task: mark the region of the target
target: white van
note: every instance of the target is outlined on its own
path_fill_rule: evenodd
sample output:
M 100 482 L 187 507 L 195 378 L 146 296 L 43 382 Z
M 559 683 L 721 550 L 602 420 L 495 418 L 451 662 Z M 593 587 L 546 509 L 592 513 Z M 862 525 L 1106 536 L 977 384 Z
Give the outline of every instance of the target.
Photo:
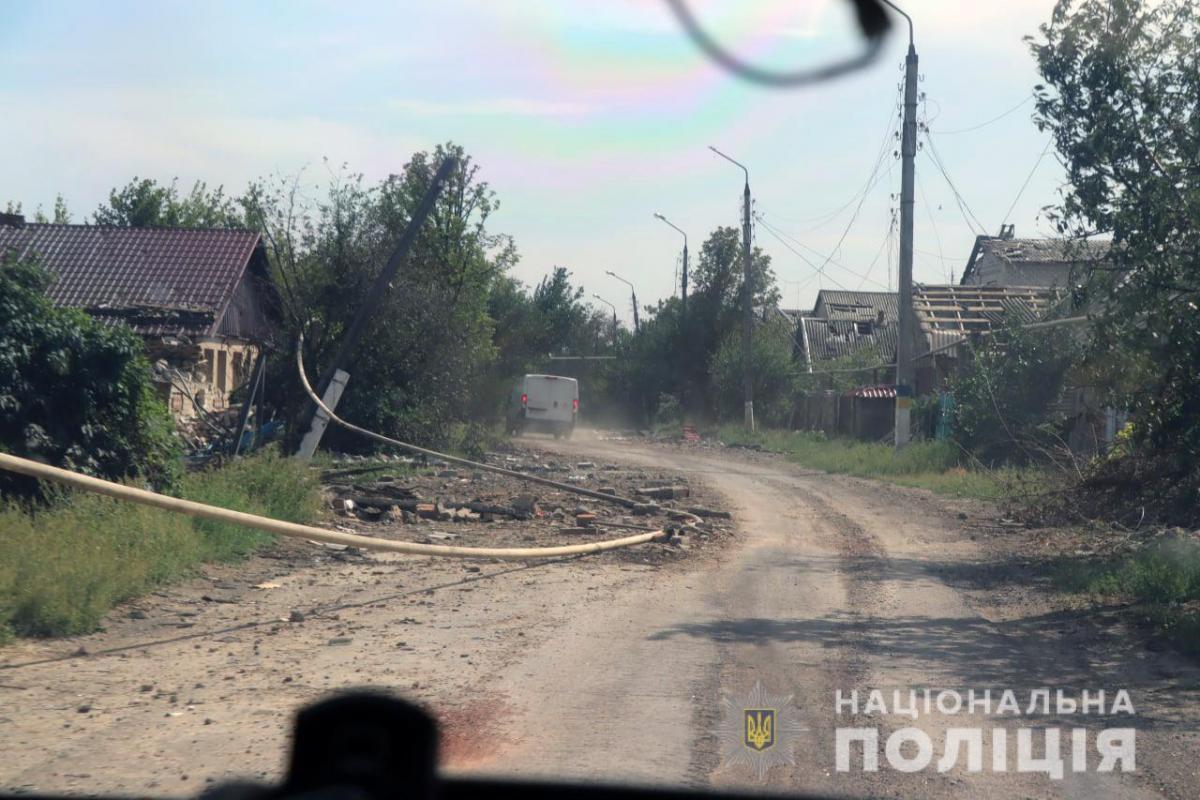
M 578 381 L 573 378 L 551 375 L 527 374 L 517 382 L 510 396 L 507 429 L 515 436 L 527 431 L 552 433 L 557 438 L 563 436 L 570 437 L 574 429 L 579 409 Z

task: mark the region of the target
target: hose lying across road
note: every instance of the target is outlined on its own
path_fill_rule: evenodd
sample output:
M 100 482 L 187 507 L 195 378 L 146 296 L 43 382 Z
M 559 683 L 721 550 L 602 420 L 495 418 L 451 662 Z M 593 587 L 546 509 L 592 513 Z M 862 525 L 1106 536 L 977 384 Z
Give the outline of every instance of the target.
M 355 425 L 338 417 L 318 396 L 311 386 L 306 374 L 302 352 L 303 334 L 299 335 L 295 349 L 297 368 L 300 381 L 309 398 L 335 423 L 351 431 L 376 441 L 413 452 L 478 469 L 512 477 L 525 481 L 548 486 L 560 490 L 617 504 L 627 508 L 654 511 L 662 510 L 657 505 L 560 482 L 525 473 L 442 453 L 394 439 Z M 684 524 L 693 524 L 702 520 L 698 515 L 672 509 L 672 513 L 684 519 Z
M 526 560 L 592 554 L 670 538 L 671 530 L 652 530 L 622 538 L 575 545 L 526 548 L 465 547 L 382 540 L 279 520 L 173 497 L 89 476 L 0 452 L 0 468 L 123 500 L 192 516 L 226 522 L 285 536 L 379 551 L 428 556 L 471 559 Z M 301 338 L 297 340 L 296 357 L 300 380 L 309 397 L 332 421 L 347 429 L 374 440 L 413 452 L 616 504 L 632 509 L 661 511 L 659 506 L 450 455 L 395 440 L 352 424 L 338 417 L 313 391 L 304 369 Z M 695 514 L 672 510 L 687 526 L 701 520 Z
M 597 553 L 671 537 L 668 531 L 658 530 L 613 540 L 566 546 L 531 548 L 478 548 L 403 542 L 377 539 L 288 522 L 172 497 L 73 472 L 0 452 L 0 468 L 37 478 L 61 483 L 83 490 L 191 516 L 231 523 L 280 535 L 380 551 L 440 557 L 518 560 L 549 558 Z

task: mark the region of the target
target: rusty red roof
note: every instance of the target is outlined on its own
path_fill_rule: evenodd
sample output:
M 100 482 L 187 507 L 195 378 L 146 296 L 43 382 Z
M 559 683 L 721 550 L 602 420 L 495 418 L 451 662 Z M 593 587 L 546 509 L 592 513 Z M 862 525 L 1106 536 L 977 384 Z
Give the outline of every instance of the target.
M 142 228 L 34 223 L 21 225 L 0 224 L 0 254 L 36 255 L 54 277 L 47 296 L 59 306 L 81 308 L 98 317 L 124 320 L 142 335 L 212 335 L 259 244 L 259 233 L 250 230 L 218 229 Z

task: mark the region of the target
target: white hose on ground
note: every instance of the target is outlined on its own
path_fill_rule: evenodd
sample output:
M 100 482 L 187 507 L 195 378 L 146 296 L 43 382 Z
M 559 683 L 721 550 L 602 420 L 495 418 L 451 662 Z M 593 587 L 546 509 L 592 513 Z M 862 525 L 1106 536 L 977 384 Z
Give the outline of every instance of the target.
M 298 374 L 302 385 L 311 400 L 335 423 L 351 431 L 376 441 L 417 453 L 530 482 L 548 486 L 556 489 L 618 504 L 628 508 L 644 508 L 648 510 L 658 511 L 662 509 L 656 505 L 601 492 L 524 473 L 435 451 L 397 440 L 355 425 L 339 417 L 323 402 L 310 385 L 304 365 L 302 348 L 304 339 L 302 332 L 298 337 L 295 351 Z M 672 509 L 672 514 L 689 517 L 684 524 L 693 524 L 702 520 L 700 516 Z
M 527 560 L 599 553 L 670 537 L 670 531 L 659 530 L 618 539 L 576 545 L 533 548 L 479 548 L 402 542 L 377 539 L 288 522 L 172 497 L 81 474 L 0 452 L 0 468 L 37 478 L 64 484 L 83 490 L 191 516 L 227 522 L 280 535 L 380 551 L 428 556 L 472 559 Z

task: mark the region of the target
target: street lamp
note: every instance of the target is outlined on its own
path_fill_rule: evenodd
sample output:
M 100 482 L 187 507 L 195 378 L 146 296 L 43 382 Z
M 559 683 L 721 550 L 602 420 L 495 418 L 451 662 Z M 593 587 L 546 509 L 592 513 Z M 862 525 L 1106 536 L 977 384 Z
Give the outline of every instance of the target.
M 655 212 L 653 216 L 676 230 L 682 235 L 684 240 L 683 253 L 682 285 L 681 302 L 681 328 L 686 328 L 686 313 L 688 282 L 688 244 L 686 232 L 671 222 L 661 213 Z
M 751 355 L 752 351 L 751 342 L 753 323 L 753 316 L 751 234 L 751 194 L 749 184 L 748 170 L 744 165 L 710 145 L 709 150 L 737 166 L 744 172 L 745 178 L 743 197 L 743 228 L 742 247 L 743 269 L 743 317 L 742 346 L 743 368 L 744 410 L 744 423 L 747 430 L 752 432 L 755 428 L 753 398 Z
M 636 298 L 636 293 L 632 283 L 609 270 L 606 274 L 613 277 L 629 286 L 631 290 L 633 313 L 633 317 L 635 329 L 635 334 L 639 332 L 640 325 L 639 323 L 638 306 Z
M 617 335 L 617 317 L 615 305 L 596 294 L 592 294 L 594 298 L 607 305 L 609 305 L 612 310 L 612 339 L 615 346 Z

